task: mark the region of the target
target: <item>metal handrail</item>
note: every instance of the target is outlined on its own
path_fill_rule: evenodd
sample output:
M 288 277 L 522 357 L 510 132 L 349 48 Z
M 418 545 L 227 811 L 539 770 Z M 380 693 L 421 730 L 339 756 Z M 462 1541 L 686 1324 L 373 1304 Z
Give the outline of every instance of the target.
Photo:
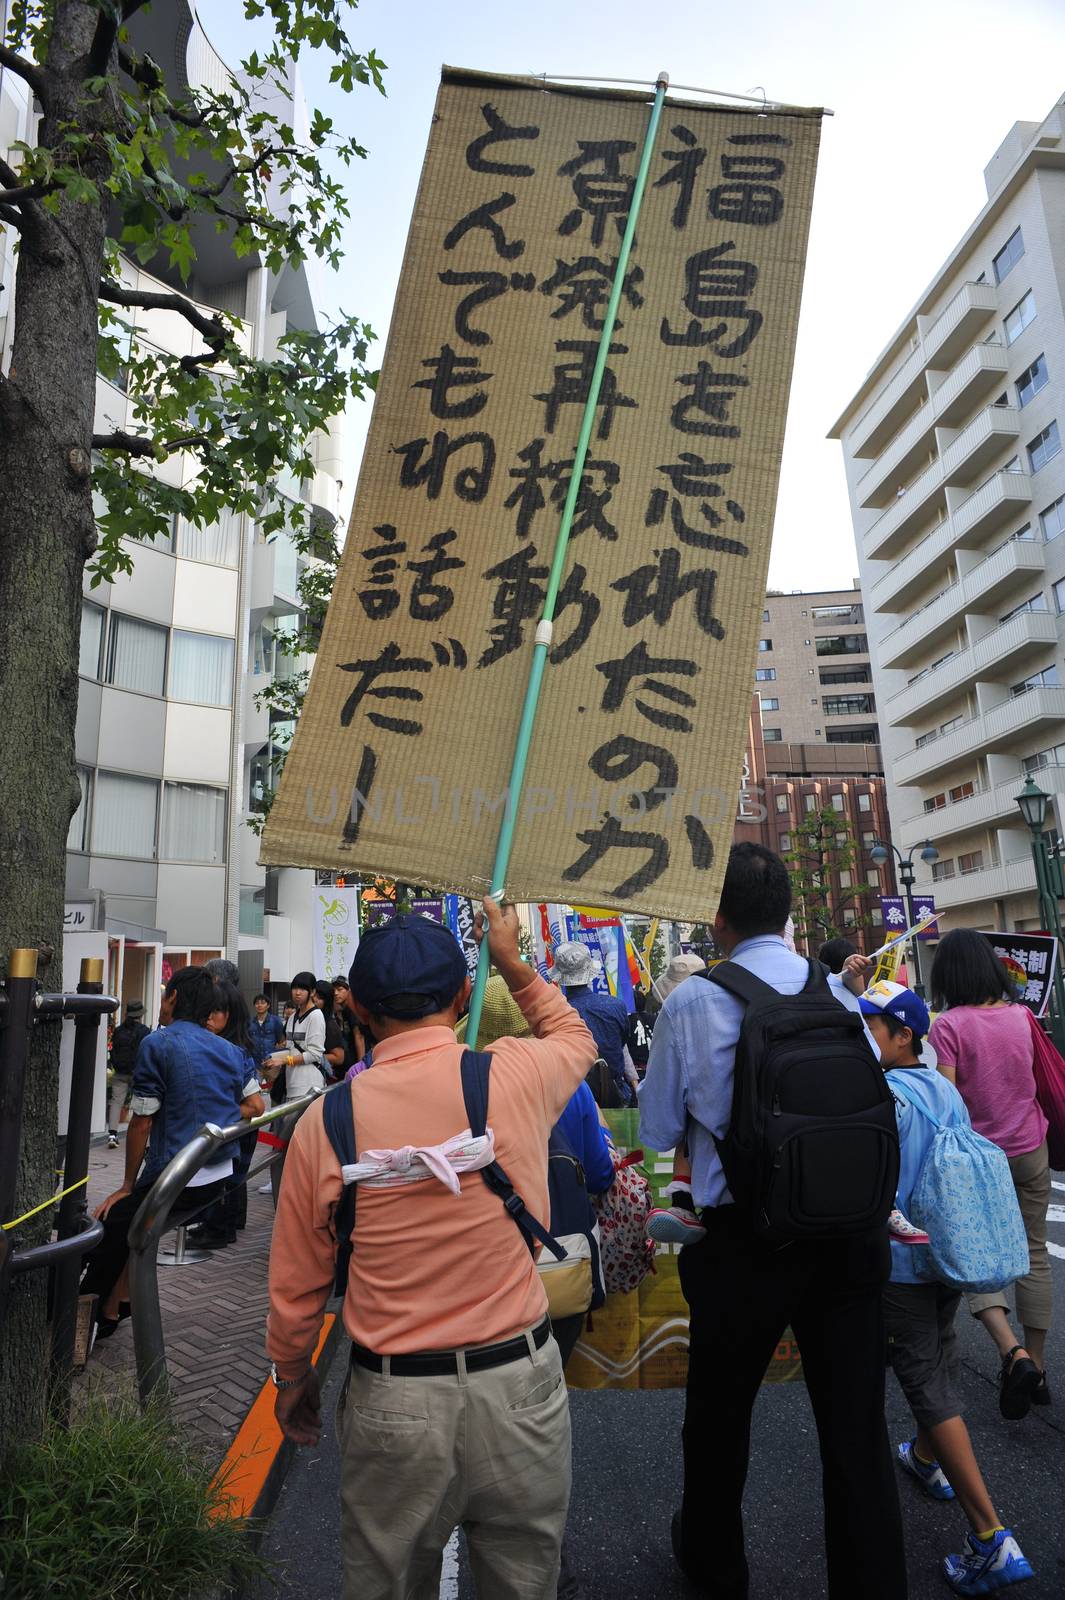
M 132 1221 L 129 1231 L 130 1288 L 134 1346 L 140 1399 L 143 1406 L 161 1387 L 165 1394 L 168 1383 L 158 1281 L 158 1250 L 161 1237 L 167 1230 L 172 1206 L 190 1181 L 222 1146 L 283 1117 L 302 1114 L 313 1102 L 329 1092 L 325 1087 L 314 1088 L 302 1097 L 225 1130 L 208 1122 L 176 1155 L 157 1178 Z M 276 1155 L 253 1171 L 260 1171 L 278 1159 Z M 246 1184 L 254 1169 L 250 1169 L 240 1182 Z
M 77 1231 L 69 1237 L 46 1242 L 38 1246 L 12 1252 L 10 1259 L 10 1269 L 13 1274 L 54 1266 L 57 1262 L 74 1255 L 80 1257 L 93 1249 L 102 1240 L 104 1233 L 104 1223 L 85 1214 L 77 1218 Z

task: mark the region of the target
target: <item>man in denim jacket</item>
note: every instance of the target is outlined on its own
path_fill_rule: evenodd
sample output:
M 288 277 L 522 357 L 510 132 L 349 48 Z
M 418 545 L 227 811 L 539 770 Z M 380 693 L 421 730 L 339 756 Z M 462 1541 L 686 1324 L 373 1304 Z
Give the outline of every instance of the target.
M 186 967 L 173 974 L 160 1006 L 161 1028 L 141 1041 L 133 1073 L 131 1115 L 127 1133 L 123 1184 L 98 1207 L 96 1215 L 105 1221 L 105 1236 L 88 1258 L 81 1293 L 97 1295 L 97 1339 L 113 1333 L 127 1310 L 128 1227 L 151 1187 L 167 1165 L 207 1122 L 225 1127 L 260 1114 L 263 1108 L 256 1077 L 247 1075 L 244 1053 L 203 1025 L 214 1004 L 215 984 L 210 974 L 200 967 Z M 199 1209 L 221 1193 L 234 1168 L 228 1148 L 195 1175 L 176 1202 L 172 1214 Z

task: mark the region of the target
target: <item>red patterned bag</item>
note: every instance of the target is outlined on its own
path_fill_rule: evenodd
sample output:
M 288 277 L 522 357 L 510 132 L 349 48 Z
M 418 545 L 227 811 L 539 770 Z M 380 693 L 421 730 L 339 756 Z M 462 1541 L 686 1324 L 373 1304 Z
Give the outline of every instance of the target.
M 643 1149 L 634 1149 L 622 1157 L 611 1144 L 615 1173 L 614 1183 L 605 1193 L 592 1197 L 600 1228 L 600 1250 L 604 1284 L 608 1293 L 626 1293 L 636 1289 L 648 1273 L 653 1270 L 654 1242 L 646 1236 L 645 1226 L 652 1204 L 649 1183 L 637 1165 L 643 1161 Z

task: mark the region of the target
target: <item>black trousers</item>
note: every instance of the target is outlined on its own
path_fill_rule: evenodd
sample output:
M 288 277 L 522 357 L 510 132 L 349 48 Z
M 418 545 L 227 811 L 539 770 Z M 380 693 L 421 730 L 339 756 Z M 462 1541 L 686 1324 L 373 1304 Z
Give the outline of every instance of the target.
M 794 1243 L 782 1249 L 771 1249 L 756 1240 L 731 1206 L 702 1213 L 708 1237 L 679 1252 L 680 1281 L 691 1311 L 689 1368 L 683 1436 L 684 1480 L 680 1549 L 687 1574 L 717 1600 L 747 1600 L 749 1581 L 742 1520 L 742 1499 L 748 1467 L 752 1408 L 777 1343 L 789 1322 L 799 1345 L 818 1433 L 822 1464 L 828 1592 L 833 1600 L 905 1600 L 907 1589 L 900 1510 L 884 1415 L 885 1359 L 881 1290 L 891 1268 L 887 1233 L 846 1242 Z
M 122 1272 L 129 1255 L 128 1232 L 133 1219 L 151 1188 L 152 1184 L 141 1184 L 111 1207 L 104 1221 L 104 1237 L 87 1257 L 80 1292 L 85 1295 L 96 1294 L 103 1300 L 109 1295 Z M 170 1211 L 173 1220 L 198 1209 L 221 1196 L 228 1180 L 221 1179 L 212 1183 L 185 1189 L 178 1197 Z

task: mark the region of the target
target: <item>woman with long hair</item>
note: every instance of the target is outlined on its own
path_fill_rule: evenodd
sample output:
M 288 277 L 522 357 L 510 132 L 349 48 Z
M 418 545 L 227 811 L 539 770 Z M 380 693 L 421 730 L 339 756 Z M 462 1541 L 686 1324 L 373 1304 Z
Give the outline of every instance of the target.
M 1030 1271 L 1014 1284 L 1017 1317 L 1023 1326 L 1023 1343 L 1018 1341 L 1008 1318 L 1009 1304 L 1003 1293 L 968 1296 L 969 1310 L 981 1321 L 1001 1354 L 1000 1411 L 1010 1421 L 1026 1416 L 1031 1404 L 1050 1404 L 1045 1363 L 1046 1335 L 1051 1323 L 1052 1277 L 1046 1242 L 1046 1221 L 1051 1189 L 1046 1136 L 1047 1122 L 1036 1097 L 1031 1024 L 1024 1007 L 1014 1003 L 1009 976 L 984 933 L 961 928 L 945 934 L 936 951 L 930 978 L 933 1003 L 940 1012 L 928 1036 L 937 1053 L 939 1070 L 955 1084 L 968 1108 L 973 1129 L 1002 1148 L 1007 1155 L 1028 1239 Z

